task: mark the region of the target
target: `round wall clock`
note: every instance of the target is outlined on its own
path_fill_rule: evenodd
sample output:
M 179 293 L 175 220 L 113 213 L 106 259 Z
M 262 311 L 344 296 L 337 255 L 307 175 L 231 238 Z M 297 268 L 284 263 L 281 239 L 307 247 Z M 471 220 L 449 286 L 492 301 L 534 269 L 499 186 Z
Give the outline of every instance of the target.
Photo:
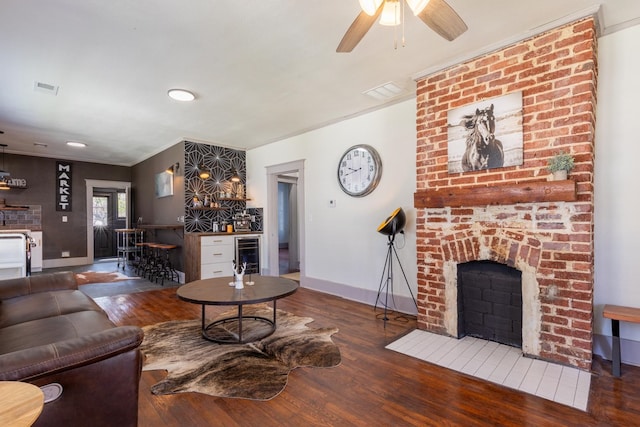
M 382 163 L 379 154 L 373 147 L 363 144 L 359 144 L 351 147 L 343 154 L 338 165 L 337 175 L 339 184 L 342 190 L 347 194 L 354 197 L 360 197 L 365 196 L 372 192 L 377 186 L 380 180 L 382 172 Z

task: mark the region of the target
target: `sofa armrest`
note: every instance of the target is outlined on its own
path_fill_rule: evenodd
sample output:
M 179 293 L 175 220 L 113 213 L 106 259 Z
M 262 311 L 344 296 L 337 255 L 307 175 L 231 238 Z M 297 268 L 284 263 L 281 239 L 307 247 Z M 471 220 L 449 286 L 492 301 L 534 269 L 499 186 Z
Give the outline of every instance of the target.
M 62 290 L 73 290 L 78 289 L 77 281 L 73 272 L 67 271 L 61 272 L 40 274 L 33 276 L 2 280 L 0 282 L 0 300 L 2 300 L 42 292 Z
M 94 363 L 136 348 L 141 344 L 143 337 L 143 332 L 141 328 L 134 326 L 122 326 L 81 337 L 0 355 L 0 381 L 28 381 L 73 368 Z

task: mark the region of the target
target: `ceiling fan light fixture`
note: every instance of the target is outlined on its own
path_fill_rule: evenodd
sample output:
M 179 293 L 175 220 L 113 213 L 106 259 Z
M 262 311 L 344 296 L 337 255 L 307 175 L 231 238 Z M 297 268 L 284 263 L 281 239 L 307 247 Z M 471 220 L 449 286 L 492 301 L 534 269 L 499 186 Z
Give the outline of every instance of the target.
M 399 25 L 402 21 L 401 8 L 398 0 L 388 0 L 384 4 L 379 23 L 385 26 L 395 26 Z
M 376 15 L 375 14 L 380 5 L 382 4 L 383 0 L 359 0 L 360 6 L 365 13 L 370 16 Z
M 414 14 L 425 24 L 435 32 L 446 40 L 452 41 L 468 30 L 467 25 L 457 13 L 445 0 L 405 0 L 384 0 L 359 0 L 362 10 L 347 30 L 335 51 L 341 53 L 351 52 L 358 44 L 380 17 L 379 23 L 383 25 L 396 26 L 402 25 L 401 38 L 402 46 L 405 46 L 405 30 L 404 25 L 405 5 L 409 6 Z M 397 49 L 398 43 L 398 31 L 394 31 L 395 38 L 393 46 Z M 372 13 L 377 4 L 378 8 Z
M 416 16 L 422 12 L 429 2 L 431 0 L 406 0 L 408 4 L 412 11 Z

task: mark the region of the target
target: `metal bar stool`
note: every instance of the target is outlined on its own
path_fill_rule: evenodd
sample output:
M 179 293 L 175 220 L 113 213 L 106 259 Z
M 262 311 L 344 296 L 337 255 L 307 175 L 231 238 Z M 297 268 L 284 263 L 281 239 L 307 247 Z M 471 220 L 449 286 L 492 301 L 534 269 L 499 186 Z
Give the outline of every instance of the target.
M 158 277 L 161 269 L 161 253 L 160 248 L 161 244 L 157 243 L 151 242 L 147 243 L 148 253 L 147 262 L 143 271 L 143 274 L 146 278 L 148 274 L 148 280 L 157 282 L 156 278 Z
M 163 286 L 165 277 L 169 279 L 167 280 L 178 282 L 179 278 L 177 271 L 172 267 L 170 252 L 179 246 L 172 244 L 154 244 L 158 252 L 158 258 L 157 273 L 161 278 L 161 286 Z
M 149 262 L 149 242 L 141 242 L 134 245 L 139 249 L 138 256 L 134 263 L 135 270 L 137 275 L 142 275 L 145 271 Z

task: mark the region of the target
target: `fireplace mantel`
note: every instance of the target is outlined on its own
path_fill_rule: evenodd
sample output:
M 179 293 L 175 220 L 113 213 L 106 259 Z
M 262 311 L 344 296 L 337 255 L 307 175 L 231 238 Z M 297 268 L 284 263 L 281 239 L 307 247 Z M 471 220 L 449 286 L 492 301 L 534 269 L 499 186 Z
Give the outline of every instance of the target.
M 518 203 L 547 202 L 572 201 L 577 200 L 576 183 L 572 180 L 565 180 L 561 181 L 549 181 L 503 184 L 487 187 L 472 187 L 418 190 L 414 195 L 414 208 L 422 208 L 463 207 L 493 205 L 512 205 Z

